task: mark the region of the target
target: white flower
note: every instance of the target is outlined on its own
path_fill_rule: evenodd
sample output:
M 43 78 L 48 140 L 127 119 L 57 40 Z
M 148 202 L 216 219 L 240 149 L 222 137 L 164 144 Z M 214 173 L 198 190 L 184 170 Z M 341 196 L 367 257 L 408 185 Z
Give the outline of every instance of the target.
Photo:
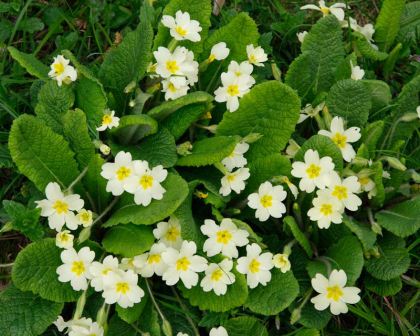
M 73 247 L 74 236 L 67 230 L 65 230 L 56 234 L 56 246 L 61 248 L 68 249 Z
M 153 234 L 156 239 L 167 246 L 173 248 L 178 249 L 182 246 L 181 227 L 178 218 L 171 216 L 168 222 L 162 222 L 158 223 L 156 228 L 153 230 Z
M 212 291 L 218 296 L 226 294 L 227 290 L 227 286 L 233 284 L 235 281 L 235 275 L 231 271 L 233 267 L 233 260 L 225 259 L 218 264 L 212 262 L 208 267 L 205 272 L 205 276 L 201 281 L 200 285 L 206 293 Z
M 244 142 L 239 142 L 235 147 L 233 151 L 228 157 L 225 158 L 220 162 L 229 170 L 227 171 L 231 171 L 235 168 L 240 168 L 244 167 L 247 163 L 247 161 L 243 154 L 247 152 L 249 148 L 249 144 L 248 144 Z
M 351 71 L 351 79 L 356 80 L 360 80 L 364 77 L 365 73 L 365 71 L 358 66 L 359 65 L 353 66 L 352 61 L 350 61 Z
M 195 255 L 197 249 L 196 244 L 192 241 L 183 241 L 182 245 L 179 251 L 169 247 L 162 255 L 163 260 L 168 266 L 167 270 L 163 274 L 162 279 L 170 286 L 174 285 L 181 279 L 185 287 L 189 289 L 198 284 L 198 272 L 202 272 L 206 270 L 207 266 L 207 260 L 200 256 Z
M 111 148 L 107 145 L 103 143 L 99 146 L 99 151 L 104 155 L 109 155 L 111 151 Z
M 246 61 L 241 62 L 240 64 L 235 61 L 231 61 L 228 67 L 228 73 L 234 74 L 237 77 L 246 76 L 249 81 L 249 86 L 251 86 L 255 84 L 255 80 L 251 75 L 253 71 L 253 65 Z
M 150 204 L 152 200 L 161 200 L 166 191 L 167 190 L 160 185 L 166 179 L 168 172 L 160 165 L 150 169 L 147 161 L 136 160 L 133 163 L 134 174 L 128 180 L 126 190 L 129 192 L 134 194 L 134 200 L 136 204 L 146 206 Z
M 188 12 L 183 12 L 179 10 L 175 13 L 175 18 L 171 16 L 167 15 L 163 15 L 161 21 L 164 26 L 170 29 L 170 35 L 177 40 L 189 40 L 193 42 L 197 42 L 201 40 L 200 34 L 198 33 L 202 31 L 200 24 L 197 20 L 191 20 Z
M 135 266 L 139 271 L 138 272 L 142 277 L 147 278 L 151 277 L 155 274 L 161 277 L 168 266 L 163 262 L 162 253 L 168 249 L 166 245 L 162 243 L 155 243 L 150 249 L 150 251 L 141 255 L 135 256 L 133 262 Z
M 261 254 L 262 250 L 258 244 L 254 243 L 246 246 L 247 253 L 247 257 L 242 257 L 237 260 L 237 265 L 236 269 L 241 273 L 247 275 L 247 283 L 250 288 L 256 288 L 260 282 L 264 287 L 271 279 L 271 273 L 270 271 L 273 267 L 272 257 L 273 257 L 272 253 L 268 252 Z
M 372 172 L 368 169 L 362 169 L 357 175 L 358 181 L 360 184 L 360 190 L 368 193 L 368 198 L 371 199 L 374 195 L 375 197 L 377 192 L 375 182 L 368 176 L 370 176 Z
M 135 303 L 139 303 L 144 295 L 144 291 L 137 285 L 138 279 L 138 275 L 131 270 L 124 271 L 120 271 L 116 272 L 112 272 L 109 277 L 104 277 L 103 280 L 104 292 L 103 290 L 102 296 L 107 304 L 112 304 L 116 303 L 123 308 L 132 307 Z
M 212 46 L 214 47 L 212 47 L 210 54 L 211 55 L 207 58 L 210 63 L 216 60 L 220 61 L 226 59 L 228 56 L 230 52 L 230 51 L 229 47 L 228 49 L 225 42 L 220 42 Z
M 291 182 L 287 176 L 283 176 L 282 181 L 283 182 L 287 185 L 290 191 L 294 197 L 296 200 L 299 192 L 297 187 L 292 183 Z
M 213 220 L 206 219 L 200 229 L 203 234 L 209 237 L 205 242 L 203 246 L 203 251 L 206 252 L 208 257 L 212 257 L 219 253 L 220 253 L 229 258 L 238 258 L 238 252 L 237 247 L 245 246 L 248 242 L 249 233 L 244 230 L 238 229 L 231 219 L 227 218 L 223 218 L 219 227 Z
M 331 157 L 325 157 L 319 158 L 319 153 L 315 150 L 310 149 L 305 152 L 304 157 L 304 162 L 297 161 L 292 164 L 292 169 L 291 173 L 293 177 L 301 178 L 299 184 L 299 188 L 303 191 L 310 193 L 314 191 L 315 187 L 322 189 L 328 185 L 330 181 L 330 175 L 334 168 L 334 164 L 332 161 Z
M 184 47 L 177 47 L 172 54 L 167 48 L 163 47 L 159 47 L 157 51 L 153 52 L 153 54 L 157 62 L 156 69 L 157 74 L 164 78 L 168 78 L 172 76 L 183 76 L 187 77 L 188 83 L 191 85 L 198 81 L 198 63 L 194 61 L 194 56 L 193 52 L 189 51 Z
M 84 290 L 88 289 L 88 284 L 87 279 L 90 279 L 91 275 L 89 269 L 91 264 L 95 257 L 95 253 L 87 247 L 83 247 L 78 253 L 73 249 L 68 249 L 61 252 L 61 260 L 64 264 L 58 267 L 56 271 L 59 276 L 58 279 L 61 282 L 70 282 L 71 286 L 75 291 Z
M 273 263 L 275 267 L 280 269 L 282 273 L 285 273 L 291 269 L 291 264 L 290 262 L 287 254 L 277 254 L 273 256 Z
M 65 84 L 69 84 L 77 79 L 77 72 L 73 66 L 69 65 L 70 61 L 65 58 L 61 55 L 57 55 L 59 56 L 54 57 L 54 61 L 50 67 L 51 69 L 47 75 L 57 81 L 58 86 L 61 86 L 64 81 Z
M 346 304 L 354 304 L 360 301 L 360 289 L 356 287 L 345 287 L 347 280 L 346 273 L 342 270 L 332 270 L 328 280 L 326 277 L 319 273 L 310 281 L 314 290 L 320 294 L 312 298 L 311 301 L 317 310 L 321 311 L 326 309 L 329 307 L 332 314 L 337 315 L 348 312 L 348 308 Z
M 349 18 L 350 24 L 350 28 L 355 31 L 358 32 L 363 35 L 372 46 L 374 49 L 378 49 L 376 45 L 373 44 L 373 36 L 375 32 L 375 30 L 372 24 L 367 24 L 363 26 L 360 26 L 354 18 L 350 17 Z M 349 24 L 347 20 L 343 21 L 342 20 L 341 26 L 344 28 L 348 28 Z
M 227 330 L 222 326 L 218 326 L 220 327 L 215 327 L 210 330 L 209 336 L 228 336 Z
M 319 3 L 319 7 L 315 5 L 311 4 L 305 5 L 300 8 L 301 9 L 310 9 L 320 11 L 322 12 L 323 16 L 325 16 L 331 13 L 333 15 L 340 21 L 344 20 L 345 13 L 344 12 L 343 8 L 347 8 L 345 3 L 336 3 L 329 7 L 325 5 L 325 1 L 324 0 L 320 0 Z
M 99 326 L 97 322 L 93 322 L 90 318 L 85 318 L 83 317 L 79 319 L 72 320 L 65 322 L 62 316 L 59 316 L 54 324 L 61 333 L 64 329 L 68 329 L 66 333 L 70 336 L 103 336 L 104 332 L 103 327 Z
M 419 119 L 420 119 L 420 107 L 419 105 L 416 109 L 417 114 Z
M 245 75 L 237 76 L 231 72 L 225 72 L 221 74 L 221 78 L 222 86 L 215 90 L 215 100 L 218 102 L 227 102 L 227 109 L 231 112 L 236 111 L 239 107 L 239 99 L 249 92 L 250 88 L 250 80 L 251 76 Z
M 292 139 L 289 139 L 288 144 L 285 151 L 287 155 L 286 156 L 290 158 L 294 158 L 297 152 L 299 151 L 300 147 L 297 142 Z
M 343 158 L 346 162 L 350 162 L 356 155 L 356 154 L 353 148 L 350 144 L 358 141 L 361 136 L 360 132 L 360 128 L 356 127 L 352 127 L 345 130 L 344 127 L 344 121 L 342 118 L 335 116 L 331 122 L 330 131 L 322 130 L 319 131 L 318 134 L 324 135 L 332 139 L 335 144 L 340 148 Z
M 83 227 L 90 227 L 93 223 L 93 216 L 92 211 L 84 209 L 81 209 L 76 216 L 78 221 L 81 223 Z
M 190 336 L 187 334 L 182 332 L 178 332 L 176 336 Z
M 134 271 L 135 273 L 139 273 L 140 270 L 134 266 L 134 257 L 129 257 L 131 258 L 122 258 L 120 263 L 119 268 L 120 269 L 125 271 L 130 270 Z
M 337 173 L 335 172 L 331 174 L 330 179 L 329 189 L 331 190 L 331 195 L 337 199 L 342 203 L 345 208 L 351 211 L 356 211 L 362 203 L 361 199 L 356 195 L 354 194 L 360 192 L 360 184 L 356 176 L 351 176 L 341 180 Z
M 227 172 L 223 178 L 222 176 L 221 183 L 221 187 L 219 193 L 225 196 L 229 195 L 233 190 L 238 194 L 245 189 L 245 181 L 250 177 L 249 168 L 240 168 L 232 172 Z
M 304 32 L 299 32 L 296 34 L 298 39 L 300 43 L 304 43 L 303 42 L 305 38 L 308 33 L 307 31 L 302 31 Z
M 172 76 L 167 79 L 162 80 L 162 85 L 163 89 L 162 90 L 165 94 L 165 100 L 172 100 L 186 95 L 189 89 L 188 83 L 186 78 L 181 76 Z
M 259 67 L 263 66 L 263 62 L 266 62 L 268 59 L 267 54 L 265 53 L 263 48 L 259 46 L 255 47 L 251 44 L 247 45 L 246 49 L 249 63 Z
M 119 151 L 117 154 L 113 163 L 104 163 L 102 166 L 101 176 L 108 180 L 106 188 L 106 191 L 111 192 L 114 196 L 118 196 L 122 194 L 126 190 L 129 185 L 130 179 L 134 172 L 133 164 L 131 154 L 128 152 Z
M 271 216 L 275 218 L 281 218 L 282 214 L 286 212 L 286 208 L 282 201 L 286 198 L 287 194 L 284 190 L 282 186 L 274 186 L 268 181 L 261 184 L 259 188 L 257 193 L 250 194 L 248 197 L 248 206 L 256 210 L 255 216 L 261 221 L 266 221 Z
M 111 110 L 106 110 L 103 115 L 102 120 L 101 126 L 97 127 L 96 130 L 99 131 L 104 131 L 107 129 L 111 129 L 115 127 L 118 127 L 119 125 L 120 118 L 115 116 L 115 111 Z
M 313 118 L 318 115 L 320 111 L 322 111 L 325 105 L 325 103 L 323 102 L 314 107 L 310 104 L 307 104 L 300 112 L 300 114 L 299 119 L 297 123 L 301 123 L 310 117 Z
M 83 208 L 84 202 L 79 195 L 75 194 L 65 196 L 62 191 L 58 183 L 54 182 L 50 182 L 46 187 L 45 192 L 47 199 L 39 201 L 35 201 L 37 208 L 41 208 L 41 216 L 48 217 L 49 227 L 59 232 L 61 231 L 64 224 L 71 230 L 77 229 L 78 221 L 73 211 L 77 211 Z
M 317 197 L 312 200 L 313 207 L 308 211 L 308 215 L 311 220 L 317 222 L 319 228 L 329 228 L 331 222 L 337 224 L 342 223 L 343 206 L 339 200 L 335 197 L 331 195 L 331 191 L 326 189 L 322 190 L 317 190 Z
M 119 271 L 119 263 L 117 258 L 110 255 L 105 257 L 102 263 L 97 261 L 93 262 L 89 269 L 92 278 L 91 282 L 91 286 L 98 292 L 104 290 L 104 279 L 110 277 L 114 273 Z

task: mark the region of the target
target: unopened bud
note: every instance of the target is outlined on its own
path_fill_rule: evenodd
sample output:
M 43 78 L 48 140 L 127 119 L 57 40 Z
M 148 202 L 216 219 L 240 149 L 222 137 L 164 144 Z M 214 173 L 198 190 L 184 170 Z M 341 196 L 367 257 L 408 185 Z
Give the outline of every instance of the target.
M 261 138 L 263 137 L 263 135 L 259 133 L 250 133 L 241 140 L 249 144 L 253 143 L 257 141 Z
M 162 329 L 164 335 L 166 336 L 170 336 L 174 335 L 172 333 L 172 329 L 171 325 L 168 320 L 164 319 L 166 320 L 163 320 Z
M 396 169 L 401 171 L 405 171 L 407 169 L 406 167 L 401 161 L 394 157 L 386 156 L 385 155 L 385 159 L 389 164 L 390 166 Z
M 301 317 L 301 309 L 300 307 L 295 309 L 294 309 L 291 314 L 291 317 L 290 322 L 292 325 L 296 323 Z
M 275 80 L 281 81 L 281 71 L 278 67 L 276 63 L 272 63 L 271 66 L 273 76 Z
M 102 154 L 107 156 L 108 155 L 110 154 L 111 150 L 111 148 L 105 144 L 101 144 L 103 145 L 100 145 L 99 149 Z
M 136 87 L 136 83 L 137 82 L 133 81 L 131 82 L 124 88 L 124 92 L 126 93 L 130 93 L 134 91 Z
M 191 142 L 188 141 L 178 145 L 177 148 L 177 153 L 182 156 L 185 156 L 191 154 L 192 145 Z
M 401 121 L 407 122 L 410 122 L 415 120 L 419 118 L 420 117 L 416 114 L 418 113 L 408 113 L 404 114 L 401 118 L 400 117 Z

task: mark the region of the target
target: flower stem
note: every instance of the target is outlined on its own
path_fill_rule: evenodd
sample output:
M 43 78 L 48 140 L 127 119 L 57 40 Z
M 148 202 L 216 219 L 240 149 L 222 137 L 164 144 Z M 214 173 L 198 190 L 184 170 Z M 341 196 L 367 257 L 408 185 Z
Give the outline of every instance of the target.
M 83 169 L 83 170 L 77 177 L 68 187 L 69 188 L 65 189 L 65 192 L 71 191 L 74 186 L 82 179 L 87 172 L 88 170 L 88 166 Z
M 13 263 L 8 263 L 6 264 L 0 264 L 0 268 L 6 268 L 11 267 L 15 264 Z
M 146 279 L 145 281 L 147 289 L 151 299 L 152 299 L 153 304 L 155 307 L 163 322 L 164 330 L 165 335 L 170 336 L 168 335 L 172 335 L 172 332 L 170 324 L 161 310 L 155 299 L 152 291 L 149 284 L 149 281 Z
M 197 327 L 196 326 L 189 315 L 189 312 L 185 305 L 182 301 L 178 294 L 174 288 L 175 287 L 171 287 L 172 290 L 176 298 L 179 303 L 182 310 L 184 311 L 186 319 L 187 319 L 193 329 L 196 336 L 200 336 L 200 334 Z
M 107 208 L 105 208 L 103 212 L 96 218 L 92 224 L 92 226 L 102 219 L 113 207 L 118 201 L 119 199 L 119 197 L 115 197 L 113 201 L 109 204 Z

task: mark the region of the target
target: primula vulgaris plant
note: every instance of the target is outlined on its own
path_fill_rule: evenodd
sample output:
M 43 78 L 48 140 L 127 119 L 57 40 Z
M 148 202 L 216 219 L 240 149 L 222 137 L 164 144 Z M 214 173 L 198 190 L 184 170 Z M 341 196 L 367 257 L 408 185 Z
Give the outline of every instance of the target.
M 418 214 L 420 201 L 409 184 L 418 181 L 418 157 L 407 152 L 413 133 L 419 130 L 418 107 L 420 76 L 413 78 L 393 101 L 387 84 L 367 74 L 356 62 L 367 59 L 380 60 L 392 57 L 386 53 L 392 43 L 384 23 L 386 12 L 378 19 L 376 35 L 372 25 L 359 26 L 355 20 L 345 15 L 348 7 L 340 3 L 327 7 L 324 2 L 302 8 L 322 11 L 323 17 L 307 32 L 298 33 L 302 54 L 291 63 L 283 82 L 274 64 L 260 45 L 256 24 L 245 12 L 236 16 L 226 25 L 209 33 L 211 4 L 206 0 L 192 1 L 172 0 L 165 8 L 156 32 L 146 18 L 105 54 L 100 68 L 83 66 L 68 49 L 56 56 L 49 69 L 34 57 L 9 48 L 11 55 L 31 74 L 39 78 L 34 85 L 37 95 L 34 115 L 23 115 L 13 122 L 9 142 L 10 153 L 19 170 L 45 195 L 35 200 L 36 208 L 30 210 L 15 202 L 5 201 L 5 208 L 12 221 L 2 230 L 18 229 L 35 241 L 20 252 L 13 267 L 12 283 L 0 296 L 4 314 L 26 316 L 24 320 L 13 318 L 14 329 L 1 323 L 0 329 L 8 335 L 40 335 L 48 328 L 72 335 L 199 335 L 197 321 L 204 335 L 277 335 L 278 315 L 285 325 L 301 328 L 297 334 L 325 327 L 333 315 L 348 313 L 363 314 L 363 308 L 354 307 L 367 291 L 390 296 L 401 290 L 401 275 L 407 271 L 411 260 L 403 238 L 415 234 L 420 225 Z M 17 218 L 32 215 L 32 235 L 19 226 Z M 177 315 L 167 308 L 175 304 Z

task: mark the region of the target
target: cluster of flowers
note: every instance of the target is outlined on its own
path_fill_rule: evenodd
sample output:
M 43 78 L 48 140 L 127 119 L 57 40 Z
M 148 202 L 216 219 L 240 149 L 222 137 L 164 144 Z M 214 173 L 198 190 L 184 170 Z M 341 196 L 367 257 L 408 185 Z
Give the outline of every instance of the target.
M 53 323 L 61 333 L 63 331 L 70 336 L 87 336 L 85 335 L 94 336 L 104 336 L 104 331 L 103 327 L 98 324 L 97 322 L 93 322 L 92 319 L 83 317 L 79 319 L 73 319 L 69 321 L 64 321 L 63 317 L 59 316 L 57 320 Z

